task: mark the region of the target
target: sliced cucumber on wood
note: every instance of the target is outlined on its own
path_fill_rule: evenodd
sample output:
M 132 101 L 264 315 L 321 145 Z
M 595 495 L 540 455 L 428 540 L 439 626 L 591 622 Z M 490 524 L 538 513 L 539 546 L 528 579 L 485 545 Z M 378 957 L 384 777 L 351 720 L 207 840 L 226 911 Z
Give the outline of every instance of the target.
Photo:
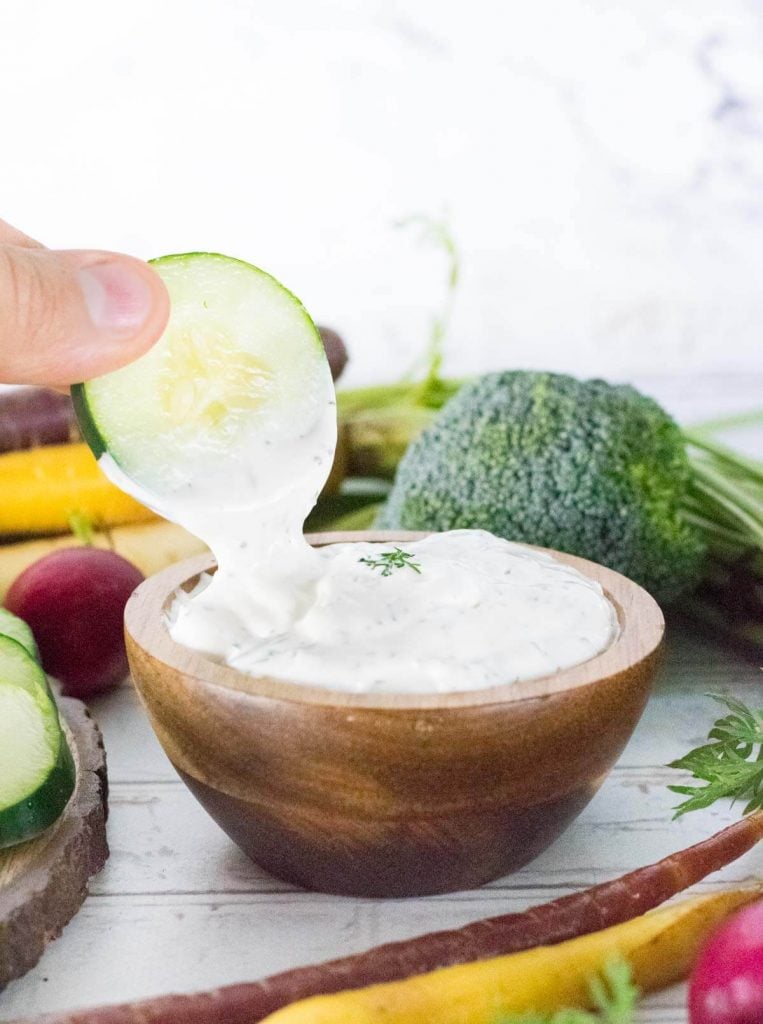
M 72 394 L 81 432 L 105 470 L 118 484 L 161 511 L 170 506 L 162 499 L 176 495 L 186 506 L 202 488 L 206 494 L 229 494 L 233 482 L 252 472 L 251 446 L 283 453 L 291 440 L 296 444 L 334 401 L 333 383 L 320 335 L 300 301 L 270 275 L 247 263 L 218 254 L 194 253 L 164 257 L 151 262 L 167 286 L 171 301 L 171 317 L 162 337 L 144 356 L 122 369 L 73 387 Z M 305 467 L 293 465 L 295 476 L 305 471 Z
M 38 663 L 19 642 L 3 634 L 0 638 L 0 848 L 14 845 L 37 836 L 55 822 L 64 809 L 74 789 L 76 773 L 74 764 L 45 675 Z

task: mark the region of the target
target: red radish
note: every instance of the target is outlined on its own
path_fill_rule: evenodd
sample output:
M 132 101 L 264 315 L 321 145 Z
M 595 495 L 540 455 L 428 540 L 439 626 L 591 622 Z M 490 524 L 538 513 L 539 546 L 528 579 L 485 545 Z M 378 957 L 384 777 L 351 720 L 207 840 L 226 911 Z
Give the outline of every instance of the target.
M 88 547 L 55 550 L 27 568 L 14 582 L 6 596 L 6 607 L 28 623 L 36 639 L 44 671 L 61 681 L 64 695 L 82 698 L 90 697 L 119 683 L 128 672 L 123 631 L 124 607 L 131 593 L 144 577 L 134 565 L 114 552 Z
M 690 1024 L 761 1024 L 763 1020 L 763 899 L 737 913 L 718 930 L 703 950 L 692 974 L 689 990 L 689 1004 Z

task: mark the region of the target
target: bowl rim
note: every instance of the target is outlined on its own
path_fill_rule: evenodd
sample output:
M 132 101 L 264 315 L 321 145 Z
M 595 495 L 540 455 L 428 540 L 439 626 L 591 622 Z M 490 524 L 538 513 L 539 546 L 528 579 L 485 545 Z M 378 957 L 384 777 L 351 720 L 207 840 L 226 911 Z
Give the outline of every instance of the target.
M 131 596 L 125 609 L 125 630 L 129 641 L 151 658 L 199 683 L 258 698 L 266 698 L 285 702 L 381 710 L 442 710 L 511 703 L 542 698 L 598 683 L 628 671 L 655 654 L 663 640 L 665 622 L 659 606 L 647 591 L 625 576 L 589 560 L 550 549 L 527 544 L 522 546 L 549 554 L 599 583 L 615 609 L 620 629 L 618 637 L 608 648 L 586 661 L 553 674 L 476 690 L 441 693 L 351 693 L 264 676 L 251 676 L 172 640 L 167 626 L 166 609 L 177 590 L 202 573 L 215 569 L 214 555 L 208 553 L 178 562 L 143 581 Z M 433 532 L 391 531 L 339 531 L 307 534 L 306 539 L 315 547 L 358 541 L 397 543 L 423 539 Z

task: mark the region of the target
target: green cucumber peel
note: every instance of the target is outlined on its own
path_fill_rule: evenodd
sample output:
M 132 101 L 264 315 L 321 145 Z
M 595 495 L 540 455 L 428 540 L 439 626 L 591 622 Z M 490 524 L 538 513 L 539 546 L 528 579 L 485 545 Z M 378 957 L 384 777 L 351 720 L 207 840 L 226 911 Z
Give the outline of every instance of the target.
M 291 290 L 287 288 L 273 275 L 256 265 L 240 259 L 215 252 L 195 251 L 186 253 L 170 254 L 150 259 L 148 263 L 153 266 L 160 266 L 174 262 L 192 261 L 200 258 L 218 260 L 225 264 L 237 264 L 268 279 L 290 298 L 302 313 L 305 321 L 312 329 L 317 350 L 325 357 L 325 351 L 322 339 L 315 324 L 303 303 Z
M 74 790 L 76 779 L 75 765 L 59 717 L 58 710 L 42 668 L 23 645 L 8 635 L 0 635 L 0 772 L 0 849 L 35 838 L 56 821 L 64 809 Z
M 0 810 L 0 850 L 38 837 L 56 822 L 67 806 L 76 785 L 76 768 L 67 742 L 63 740 L 59 748 L 57 758 L 39 785 L 20 800 Z
M 162 336 L 145 355 L 117 371 L 72 386 L 71 396 L 82 436 L 97 460 L 106 459 L 120 470 L 123 478 L 115 481 L 141 500 L 184 486 L 186 480 L 204 472 L 204 459 L 218 465 L 260 421 L 277 422 L 279 417 L 288 419 L 304 391 L 316 386 L 317 395 L 330 373 L 321 336 L 302 303 L 273 276 L 250 263 L 216 253 L 194 252 L 160 257 L 149 261 L 168 286 L 172 305 L 170 319 Z
M 40 662 L 39 651 L 32 630 L 25 621 L 5 608 L 0 607 L 0 635 L 7 636 L 21 644 L 35 661 Z
M 73 406 L 79 429 L 83 439 L 87 443 L 96 459 L 100 459 L 107 449 L 105 443 L 98 430 L 92 415 L 88 401 L 86 386 L 85 382 L 72 385 L 70 391 Z

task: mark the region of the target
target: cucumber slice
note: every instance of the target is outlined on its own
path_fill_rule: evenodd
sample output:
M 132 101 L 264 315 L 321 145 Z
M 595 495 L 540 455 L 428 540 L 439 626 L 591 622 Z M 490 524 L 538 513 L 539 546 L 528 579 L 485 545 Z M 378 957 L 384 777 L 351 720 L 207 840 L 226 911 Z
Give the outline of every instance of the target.
M 31 692 L 39 692 L 48 701 L 53 703 L 54 710 L 57 716 L 57 711 L 48 679 L 40 663 L 23 644 L 6 633 L 0 635 L 0 684 L 6 682 L 27 689 Z
M 76 774 L 72 756 L 62 730 L 56 705 L 49 692 L 45 675 L 39 665 L 19 643 L 7 636 L 0 636 L 0 849 L 38 836 L 60 816 L 74 790 Z
M 112 479 L 154 508 L 182 521 L 182 511 L 211 498 L 243 509 L 275 498 L 269 466 L 287 462 L 290 479 L 315 475 L 315 451 L 297 443 L 325 422 L 327 404 L 335 406 L 333 383 L 320 336 L 302 304 L 270 275 L 244 262 L 217 254 L 194 253 L 164 257 L 151 262 L 169 289 L 171 317 L 163 336 L 147 354 L 121 370 L 73 387 L 72 394 L 82 433 Z M 287 470 L 281 469 L 280 487 L 286 489 Z M 334 451 L 336 411 L 331 439 L 323 432 Z
M 7 636 L 17 641 L 35 660 L 39 662 L 39 651 L 31 629 L 26 622 L 5 608 L 0 607 L 0 635 Z

